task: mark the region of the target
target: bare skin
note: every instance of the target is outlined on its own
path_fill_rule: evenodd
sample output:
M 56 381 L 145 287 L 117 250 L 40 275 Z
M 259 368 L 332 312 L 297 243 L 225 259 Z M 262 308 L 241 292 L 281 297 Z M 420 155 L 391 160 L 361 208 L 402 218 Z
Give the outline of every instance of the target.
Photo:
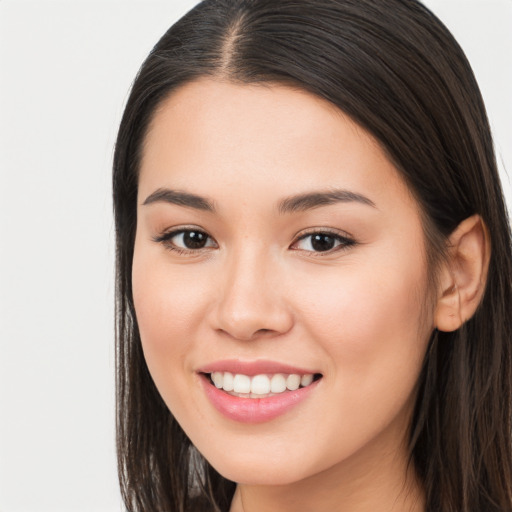
M 159 108 L 146 139 L 139 182 L 138 219 L 133 268 L 134 301 L 147 365 L 162 397 L 196 447 L 223 476 L 239 483 L 230 512 L 419 512 L 424 510 L 423 490 L 407 462 L 406 438 L 414 401 L 415 387 L 431 332 L 437 326 L 449 330 L 472 314 L 478 302 L 485 262 L 485 232 L 477 218 L 463 227 L 453 240 L 456 273 L 448 265 L 440 273 L 439 290 L 429 290 L 425 243 L 418 205 L 392 163 L 372 137 L 328 103 L 305 92 L 278 85 L 248 86 L 201 78 L 175 92 Z M 243 423 L 219 412 L 205 394 L 201 368 L 226 359 L 247 362 L 266 360 L 301 367 L 321 377 L 307 399 L 269 421 Z M 199 234 L 204 246 L 190 244 Z M 309 202 L 296 199 L 309 194 Z M 473 282 L 476 292 L 466 293 Z
M 393 512 L 424 512 L 424 498 L 421 486 L 417 480 L 413 468 L 405 469 L 403 463 L 406 453 L 405 445 L 394 453 L 374 453 L 367 451 L 368 460 L 366 465 L 356 456 L 353 460 L 347 460 L 344 465 L 333 468 L 291 485 L 279 486 L 265 486 L 239 485 L 232 503 L 230 512 L 271 512 L 275 510 L 286 512 L 305 512 L 320 510 L 363 512 L 379 510 Z M 390 428 L 389 437 L 394 435 Z M 379 460 L 376 465 L 374 458 Z

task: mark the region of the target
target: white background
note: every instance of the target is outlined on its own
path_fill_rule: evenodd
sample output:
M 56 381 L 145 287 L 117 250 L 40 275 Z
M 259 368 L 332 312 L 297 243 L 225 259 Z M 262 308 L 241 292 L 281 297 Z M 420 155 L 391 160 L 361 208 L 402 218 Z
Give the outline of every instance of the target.
M 122 510 L 117 484 L 114 441 L 113 232 L 110 173 L 113 143 L 128 89 L 142 60 L 168 27 L 195 4 L 195 0 L 157 2 L 111 1 L 38 1 L 0 0 L 0 512 L 116 512 Z M 484 94 L 494 132 L 508 204 L 512 206 L 512 186 L 503 169 L 512 169 L 512 0 L 430 0 L 426 2 L 450 28 L 467 53 Z

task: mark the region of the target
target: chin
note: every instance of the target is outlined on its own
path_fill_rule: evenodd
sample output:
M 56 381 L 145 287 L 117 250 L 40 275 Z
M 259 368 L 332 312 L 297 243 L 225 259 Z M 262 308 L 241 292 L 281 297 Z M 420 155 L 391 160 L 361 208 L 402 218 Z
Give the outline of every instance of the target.
M 312 454 L 312 450 L 306 451 L 291 449 L 287 447 L 281 450 L 275 446 L 271 449 L 266 450 L 261 444 L 255 443 L 251 449 L 242 449 L 239 445 L 224 449 L 211 450 L 212 444 L 201 452 L 206 459 L 220 475 L 227 479 L 241 484 L 252 485 L 288 485 L 308 478 L 326 469 L 333 461 L 325 458 L 316 461 Z M 303 443 L 293 443 L 293 446 L 303 446 Z
M 302 471 L 298 471 L 289 464 L 283 463 L 276 465 L 272 463 L 260 464 L 252 464 L 247 461 L 240 461 L 240 463 L 225 462 L 212 466 L 225 478 L 240 484 L 260 486 L 273 485 L 271 486 L 288 485 L 300 481 L 310 476 Z

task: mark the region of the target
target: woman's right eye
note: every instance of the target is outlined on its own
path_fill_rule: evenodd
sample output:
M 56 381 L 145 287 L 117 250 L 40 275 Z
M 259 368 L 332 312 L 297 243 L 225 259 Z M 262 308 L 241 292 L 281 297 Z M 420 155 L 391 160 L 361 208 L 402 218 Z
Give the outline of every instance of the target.
M 188 252 L 192 252 L 217 246 L 213 239 L 206 232 L 196 229 L 182 229 L 169 232 L 155 238 L 155 241 L 163 244 L 167 248 L 181 253 Z

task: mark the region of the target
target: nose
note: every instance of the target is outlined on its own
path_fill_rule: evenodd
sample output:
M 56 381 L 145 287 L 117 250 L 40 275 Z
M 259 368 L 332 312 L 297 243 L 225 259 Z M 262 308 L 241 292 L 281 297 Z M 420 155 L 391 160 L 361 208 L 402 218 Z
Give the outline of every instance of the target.
M 233 257 L 230 261 L 226 261 L 220 280 L 214 315 L 214 328 L 238 340 L 248 341 L 264 337 L 273 337 L 288 332 L 293 326 L 293 317 L 289 302 L 286 299 L 286 288 L 283 277 L 283 273 L 279 271 L 279 266 L 264 254 L 257 254 L 246 251 Z

